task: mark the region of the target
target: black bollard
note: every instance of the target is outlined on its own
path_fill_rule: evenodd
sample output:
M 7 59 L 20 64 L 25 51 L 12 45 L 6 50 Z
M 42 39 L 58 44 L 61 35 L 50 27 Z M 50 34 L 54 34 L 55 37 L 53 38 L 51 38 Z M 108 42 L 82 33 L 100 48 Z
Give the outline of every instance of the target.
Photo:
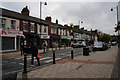
M 71 59 L 73 59 L 73 47 L 71 50 Z
M 27 55 L 28 54 L 24 53 L 24 69 L 23 73 L 27 73 Z
M 45 52 L 45 46 L 44 48 L 44 54 Z
M 59 49 L 60 51 L 60 47 L 59 45 Z
M 53 64 L 56 64 L 55 59 L 55 50 L 53 50 Z

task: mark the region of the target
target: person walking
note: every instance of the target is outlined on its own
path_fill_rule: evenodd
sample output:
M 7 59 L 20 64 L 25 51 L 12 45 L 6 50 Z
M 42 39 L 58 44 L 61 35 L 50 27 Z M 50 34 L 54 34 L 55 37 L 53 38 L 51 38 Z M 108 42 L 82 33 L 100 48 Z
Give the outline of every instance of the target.
M 32 57 L 31 64 L 35 63 L 34 62 L 34 57 L 36 57 L 38 64 L 38 66 L 40 66 L 40 62 L 38 57 L 39 53 L 38 55 L 38 49 L 35 45 L 31 44 L 31 49 Z

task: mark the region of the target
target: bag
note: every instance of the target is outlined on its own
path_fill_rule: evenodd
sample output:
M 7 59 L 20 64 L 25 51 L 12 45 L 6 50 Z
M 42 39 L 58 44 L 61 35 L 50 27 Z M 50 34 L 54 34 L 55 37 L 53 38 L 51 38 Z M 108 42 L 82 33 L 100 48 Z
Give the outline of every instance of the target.
M 37 57 L 40 61 L 40 57 L 39 54 L 37 54 Z

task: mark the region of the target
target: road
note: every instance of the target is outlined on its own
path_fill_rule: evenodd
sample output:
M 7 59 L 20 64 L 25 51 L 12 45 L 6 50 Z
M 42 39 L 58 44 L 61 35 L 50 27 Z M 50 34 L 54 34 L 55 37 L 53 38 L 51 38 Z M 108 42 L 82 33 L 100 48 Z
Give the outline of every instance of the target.
M 18 57 L 3 58 L 2 61 L 2 74 L 3 78 L 10 78 L 11 77 L 12 78 L 16 76 L 16 73 L 23 70 L 24 62 L 24 56 L 16 56 Z M 45 66 L 46 65 L 47 67 L 48 64 L 52 64 L 53 58 L 52 51 L 49 51 L 49 52 L 42 54 L 39 53 L 40 57 L 40 66 Z M 67 58 L 71 58 L 71 54 L 69 53 L 71 53 L 71 49 L 64 49 L 60 50 L 56 50 L 55 54 L 56 58 L 56 61 L 61 60 Z M 31 54 L 27 55 L 27 68 L 30 69 L 28 68 L 32 69 L 38 67 L 37 65 L 37 61 L 35 57 L 34 60 L 34 65 L 31 65 L 31 55 L 29 55 Z M 74 56 L 81 55 L 82 53 L 82 48 L 74 48 Z

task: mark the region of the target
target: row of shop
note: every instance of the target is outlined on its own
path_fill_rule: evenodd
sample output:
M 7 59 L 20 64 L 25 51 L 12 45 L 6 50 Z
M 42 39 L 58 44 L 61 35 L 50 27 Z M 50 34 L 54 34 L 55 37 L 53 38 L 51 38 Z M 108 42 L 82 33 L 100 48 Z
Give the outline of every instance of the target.
M 43 48 L 45 46 L 43 44 L 45 43 L 48 48 L 52 47 L 50 48 L 55 47 L 62 46 L 63 45 L 70 46 L 71 42 L 72 36 L 67 37 L 69 36 L 57 35 L 45 35 L 33 34 L 29 34 L 27 38 L 27 41 L 31 43 L 35 43 L 33 44 L 39 48 Z M 30 37 L 31 36 L 33 37 Z
M 42 44 L 45 42 L 48 47 L 58 47 L 60 45 L 65 45 L 70 46 L 70 41 L 71 43 L 72 36 L 68 36 L 70 37 L 66 36 L 58 35 L 59 36 L 54 35 L 56 36 L 50 35 L 45 35 L 33 34 L 23 33 L 23 31 L 14 30 L 6 29 L 2 29 L 0 30 L 0 34 L 1 38 L 0 36 L 1 42 L 1 50 L 4 51 L 8 50 L 9 51 L 20 50 L 21 40 L 21 36 L 25 37 L 23 36 L 25 36 L 28 42 L 33 43 L 35 43 L 33 44 L 39 47 L 37 48 L 42 48 Z

